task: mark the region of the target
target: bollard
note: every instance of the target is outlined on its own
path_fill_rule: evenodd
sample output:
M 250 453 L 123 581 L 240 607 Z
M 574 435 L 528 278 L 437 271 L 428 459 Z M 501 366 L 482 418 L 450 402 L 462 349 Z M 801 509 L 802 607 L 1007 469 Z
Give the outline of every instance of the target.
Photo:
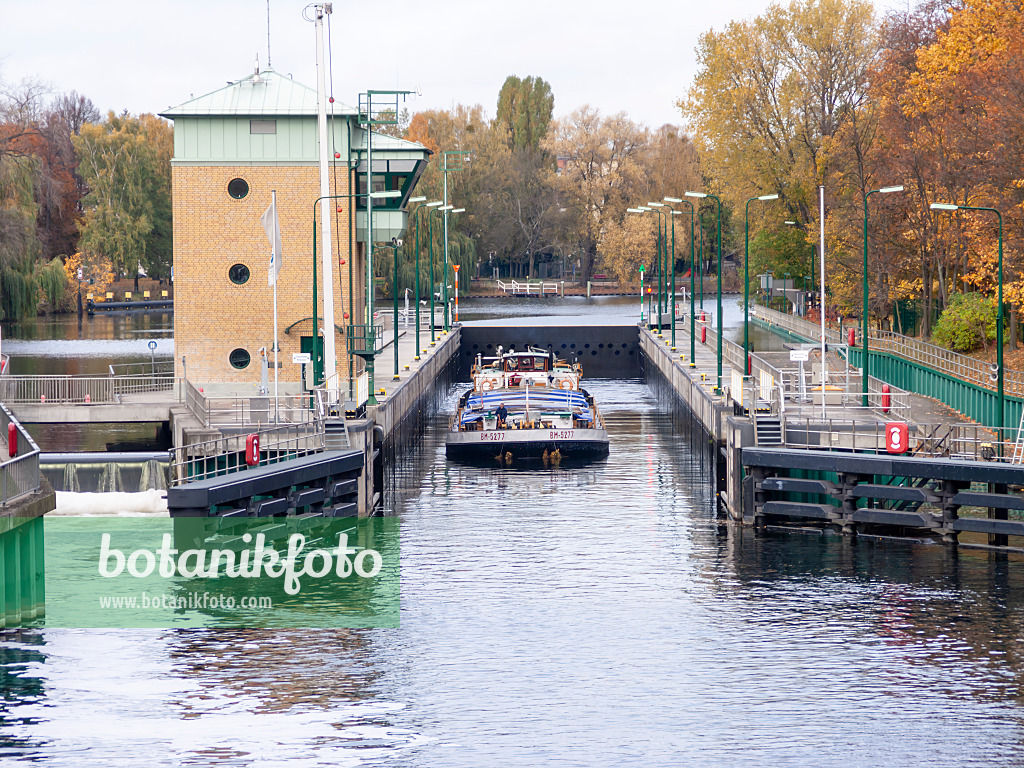
M 852 346 L 856 346 L 856 329 L 851 327 L 848 331 L 848 345 L 852 347 Z
M 888 413 L 891 406 L 891 397 L 889 384 L 882 384 L 882 408 L 884 413 Z
M 701 342 L 702 344 L 706 344 L 707 329 L 705 325 L 704 327 L 701 328 Z
M 91 398 L 89 394 L 86 394 L 84 400 L 87 404 L 91 402 Z
M 587 298 L 590 299 L 591 297 L 591 283 L 588 279 L 587 284 Z
M 12 423 L 8 423 L 8 433 L 7 437 L 9 457 L 15 457 L 17 453 L 18 434 L 16 425 Z

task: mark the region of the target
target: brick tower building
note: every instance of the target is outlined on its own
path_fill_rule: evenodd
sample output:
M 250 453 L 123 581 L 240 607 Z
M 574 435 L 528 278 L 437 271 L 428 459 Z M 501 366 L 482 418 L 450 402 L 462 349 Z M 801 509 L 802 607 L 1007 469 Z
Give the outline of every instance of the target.
M 270 248 L 260 220 L 275 190 L 282 240 L 281 269 L 277 280 L 280 394 L 300 393 L 314 377 L 302 378 L 303 367 L 292 363 L 292 353 L 311 352 L 316 361 L 315 380 L 321 382 L 332 373 L 323 369 L 323 340 L 317 337 L 328 330 L 322 317 L 323 277 L 320 265 L 324 247 L 320 226 L 319 148 L 316 91 L 268 68 L 161 113 L 174 122 L 173 193 L 176 373 L 211 394 L 254 394 L 261 382 L 263 348 L 273 365 L 273 288 L 268 285 Z M 367 187 L 365 155 L 368 132 L 356 109 L 334 102 L 328 110 L 328 137 L 331 161 L 329 181 L 332 196 L 364 195 L 325 201 L 332 216 L 334 327 L 338 380 L 345 384 L 360 373 L 362 361 L 347 354 L 347 326 L 366 323 L 365 196 Z M 405 205 L 431 153 L 421 145 L 376 133 L 372 135 L 373 191 L 397 190 L 398 196 L 374 201 L 374 242 L 401 237 L 406 225 Z M 314 310 L 314 273 L 320 306 Z M 317 256 L 314 260 L 314 214 L 316 218 Z

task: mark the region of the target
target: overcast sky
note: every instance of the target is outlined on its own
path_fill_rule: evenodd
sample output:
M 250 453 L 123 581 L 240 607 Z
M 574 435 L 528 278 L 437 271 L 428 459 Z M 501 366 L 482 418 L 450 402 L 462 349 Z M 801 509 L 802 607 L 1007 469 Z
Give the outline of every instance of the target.
M 650 127 L 682 122 L 674 102 L 684 95 L 696 71 L 695 48 L 700 34 L 710 28 L 721 29 L 729 20 L 755 17 L 769 4 L 763 0 L 678 0 L 638 5 L 607 0 L 391 0 L 387 2 L 334 2 L 330 25 L 335 98 L 355 106 L 361 91 L 394 88 L 421 92 L 405 104 L 411 113 L 424 109 L 481 104 L 493 118 L 499 88 L 509 74 L 541 76 L 552 85 L 556 117 L 589 103 L 607 114 L 621 111 Z M 8 87 L 26 78 L 38 78 L 58 92 L 76 90 L 92 99 L 101 111 L 157 112 L 213 90 L 252 72 L 255 58 L 267 66 L 267 0 L 50 0 L 44 3 L 0 0 L 0 78 Z M 316 87 L 314 24 L 303 19 L 303 0 L 270 0 L 270 53 L 273 69 Z M 905 7 L 907 0 L 874 0 L 879 11 Z

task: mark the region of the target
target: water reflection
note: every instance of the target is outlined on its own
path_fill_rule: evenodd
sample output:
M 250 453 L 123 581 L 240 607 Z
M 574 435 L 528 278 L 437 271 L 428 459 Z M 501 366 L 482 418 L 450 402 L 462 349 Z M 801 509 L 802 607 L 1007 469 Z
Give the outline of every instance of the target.
M 446 461 L 442 434 L 457 394 L 430 421 L 420 448 L 404 457 L 387 477 L 389 511 L 402 517 L 402 628 L 340 632 L 106 632 L 35 630 L 2 634 L 6 757 L 45 760 L 52 765 L 146 765 L 581 766 L 999 766 L 1023 764 L 1020 642 L 1024 591 L 1023 564 L 922 546 L 754 531 L 726 526 L 714 513 L 712 464 L 706 442 L 684 414 L 664 410 L 642 382 L 588 382 L 607 416 L 612 444 L 608 460 L 573 468 L 476 467 Z

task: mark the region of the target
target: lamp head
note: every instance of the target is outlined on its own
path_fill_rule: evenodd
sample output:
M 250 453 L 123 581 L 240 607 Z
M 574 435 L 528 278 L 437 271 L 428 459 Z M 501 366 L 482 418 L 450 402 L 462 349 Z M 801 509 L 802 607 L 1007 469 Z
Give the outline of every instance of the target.
M 465 212 L 466 208 L 456 208 L 451 211 L 452 214 L 456 214 L 460 213 Z
M 665 204 L 661 202 L 648 202 L 647 206 L 656 207 L 665 207 Z
M 427 198 L 424 196 L 417 196 L 409 199 L 408 202 L 411 203 L 417 203 L 426 201 Z
M 931 209 L 936 210 L 958 210 L 960 206 L 952 204 L 940 203 L 932 203 L 930 206 Z
M 889 193 L 900 192 L 904 191 L 904 187 L 905 186 L 901 185 L 886 187 L 879 189 L 879 193 Z
M 779 199 L 779 195 L 776 193 L 772 194 L 764 195 L 758 197 L 757 199 L 763 201 L 774 200 Z
M 690 191 L 688 191 L 683 194 L 687 197 L 704 198 L 708 197 L 707 193 L 703 193 Z
M 680 198 L 671 197 L 665 196 L 667 197 L 663 197 L 663 200 L 668 203 L 680 203 L 684 201 Z
M 434 201 L 426 203 L 425 202 L 425 207 L 430 208 L 432 208 L 443 205 L 443 201 L 438 200 L 440 201 Z

